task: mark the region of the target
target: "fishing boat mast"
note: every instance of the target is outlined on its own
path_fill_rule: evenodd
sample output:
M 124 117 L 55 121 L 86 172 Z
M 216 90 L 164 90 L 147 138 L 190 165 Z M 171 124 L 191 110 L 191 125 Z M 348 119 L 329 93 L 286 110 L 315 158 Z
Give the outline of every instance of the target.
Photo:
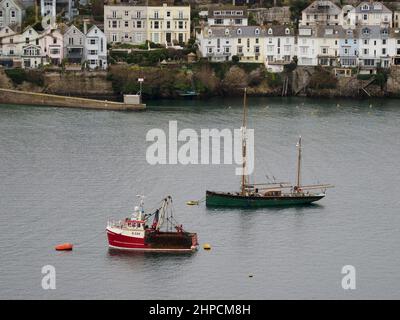
M 244 88 L 244 95 L 243 110 L 244 108 L 243 115 L 242 136 L 242 172 L 241 191 L 241 195 L 245 195 L 246 193 L 246 185 L 248 185 L 247 168 L 247 151 L 246 147 L 247 141 L 247 135 L 246 131 L 247 121 L 247 117 L 246 98 L 247 88 Z
M 297 144 L 298 152 L 297 170 L 297 181 L 296 183 L 297 191 L 300 191 L 301 175 L 301 140 L 301 136 L 299 136 L 299 139 Z

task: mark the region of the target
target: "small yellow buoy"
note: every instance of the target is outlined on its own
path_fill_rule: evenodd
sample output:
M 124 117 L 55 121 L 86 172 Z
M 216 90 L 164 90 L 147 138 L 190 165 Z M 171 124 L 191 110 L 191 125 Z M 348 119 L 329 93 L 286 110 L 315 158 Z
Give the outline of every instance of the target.
M 189 205 L 198 205 L 199 203 L 199 201 L 196 201 L 192 200 L 194 201 L 187 201 L 186 204 Z
M 209 243 L 205 243 L 203 246 L 203 249 L 206 250 L 210 250 L 211 248 L 210 244 Z

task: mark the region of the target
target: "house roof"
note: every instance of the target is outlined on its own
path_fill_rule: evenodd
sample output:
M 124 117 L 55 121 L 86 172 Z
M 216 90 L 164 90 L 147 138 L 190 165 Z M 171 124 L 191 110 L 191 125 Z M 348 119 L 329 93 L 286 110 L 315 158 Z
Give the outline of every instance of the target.
M 11 1 L 12 2 L 22 10 L 24 10 L 24 6 L 21 0 L 8 0 L 9 1 Z M 7 0 L 0 0 L 0 4 L 6 1 L 7 1 Z
M 379 2 L 373 2 L 373 3 L 363 1 L 365 2 L 361 2 L 356 8 L 355 6 L 355 12 L 358 13 L 389 13 L 389 15 L 392 11 L 387 8 L 383 3 Z M 362 10 L 362 8 L 364 5 L 368 5 L 368 9 L 366 10 Z
M 356 29 L 359 34 L 360 38 L 366 39 L 373 38 L 388 38 L 389 34 L 389 29 L 387 28 L 383 28 L 379 26 L 361 26 Z M 366 29 L 368 29 L 368 33 L 365 32 Z M 384 33 L 385 29 L 387 33 L 386 34 Z
M 208 18 L 221 18 L 225 17 L 240 18 L 247 18 L 247 9 L 246 7 L 236 6 L 225 6 L 221 7 L 217 6 L 213 6 L 209 8 L 208 13 Z M 244 13 L 241 15 L 235 15 L 225 14 L 215 15 L 214 12 L 216 11 L 241 11 Z
M 315 36 L 319 38 L 344 38 L 346 37 L 346 33 L 345 29 L 341 26 L 337 25 L 332 25 L 334 26 L 317 26 L 315 29 L 314 37 Z
M 318 0 L 316 1 L 315 1 L 311 4 L 305 9 L 303 11 L 304 13 L 311 14 L 323 13 L 324 14 L 336 15 L 341 13 L 341 8 L 332 2 L 331 1 L 323 0 Z
M 264 27 L 256 26 L 212 26 L 205 29 L 204 32 L 205 35 L 212 38 L 225 37 L 251 37 L 282 36 L 294 36 L 294 29 L 286 26 L 268 26 Z M 270 29 L 273 33 L 268 33 Z M 211 35 L 209 34 L 209 30 L 211 30 Z M 289 30 L 288 34 L 285 30 Z M 259 32 L 257 35 L 257 31 Z

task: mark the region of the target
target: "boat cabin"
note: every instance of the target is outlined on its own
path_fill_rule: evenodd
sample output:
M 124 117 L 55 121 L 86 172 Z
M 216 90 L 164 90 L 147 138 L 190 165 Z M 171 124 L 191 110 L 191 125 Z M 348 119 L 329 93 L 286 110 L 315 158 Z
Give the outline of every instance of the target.
M 272 190 L 269 190 L 264 193 L 265 198 L 266 197 L 281 196 L 282 192 L 280 189 L 276 189 Z

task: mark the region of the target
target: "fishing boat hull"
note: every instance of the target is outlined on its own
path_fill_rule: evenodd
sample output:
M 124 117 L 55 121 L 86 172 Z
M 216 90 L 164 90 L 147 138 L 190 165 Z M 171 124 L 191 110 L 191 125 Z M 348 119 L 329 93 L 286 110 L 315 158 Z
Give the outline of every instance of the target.
M 235 194 L 218 192 L 208 191 L 206 193 L 206 205 L 212 207 L 228 207 L 251 208 L 273 207 L 286 206 L 302 205 L 306 205 L 319 200 L 323 198 L 326 194 L 298 195 L 292 195 L 270 196 L 244 196 Z
M 107 228 L 107 235 L 110 249 L 114 249 L 136 251 L 145 251 L 168 252 L 192 252 L 196 250 L 198 246 L 197 235 L 196 233 L 181 232 L 146 232 L 144 236 L 123 234 L 111 228 Z

